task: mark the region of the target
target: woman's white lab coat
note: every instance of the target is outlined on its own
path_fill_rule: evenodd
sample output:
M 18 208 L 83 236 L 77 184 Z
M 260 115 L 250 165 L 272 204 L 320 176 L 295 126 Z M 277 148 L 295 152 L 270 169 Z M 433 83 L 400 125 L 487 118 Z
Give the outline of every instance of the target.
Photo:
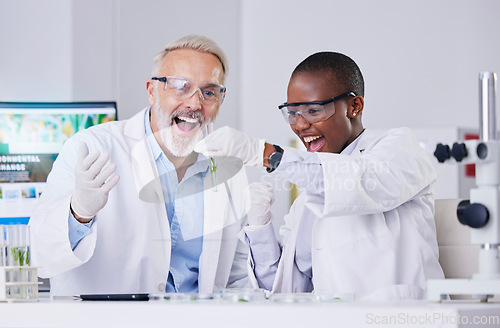
M 32 240 L 33 264 L 38 266 L 40 277 L 51 277 L 51 295 L 76 295 L 90 293 L 155 293 L 164 292 L 169 270 L 171 245 L 169 224 L 157 171 L 145 133 L 143 110 L 128 120 L 102 124 L 80 132 L 66 142 L 56 161 L 48 178 L 47 185 L 30 221 Z M 203 247 L 199 264 L 199 293 L 210 293 L 226 287 L 242 287 L 247 285 L 246 260 L 248 249 L 236 237 L 245 221 L 245 202 L 241 191 L 247 182 L 245 172 L 241 170 L 237 175 L 227 181 L 233 204 L 229 203 L 228 190 L 221 184 L 215 192 L 213 188 L 204 191 L 204 226 Z M 96 216 L 89 235 L 83 238 L 75 250 L 71 249 L 68 234 L 68 217 L 70 209 L 70 199 L 74 186 L 74 170 L 78 149 L 77 140 L 84 140 L 91 151 L 97 149 L 110 154 L 111 161 L 117 164 L 117 173 L 120 177 L 118 184 L 111 190 L 107 204 Z M 221 164 L 217 171 L 224 171 Z M 211 179 L 209 172 L 204 179 Z
M 376 138 L 369 138 L 366 131 L 360 138 L 351 155 L 317 153 L 316 161 L 321 164 L 324 178 L 324 197 L 306 191 L 297 198 L 285 220 L 285 225 L 281 229 L 284 245 L 273 289 L 274 292 L 302 292 L 311 282 L 298 270 L 295 260 L 296 245 L 301 242 L 297 237 L 304 207 L 316 215 L 312 233 L 312 265 L 314 290 L 319 293 L 354 293 L 356 298 L 390 299 L 421 298 L 425 296 L 426 280 L 432 278 L 443 278 L 443 273 L 438 260 L 438 248 L 435 229 L 433 187 L 436 175 L 430 158 L 417 143 L 409 129 L 403 128 L 388 131 Z M 285 161 L 282 171 L 288 170 L 295 175 Z

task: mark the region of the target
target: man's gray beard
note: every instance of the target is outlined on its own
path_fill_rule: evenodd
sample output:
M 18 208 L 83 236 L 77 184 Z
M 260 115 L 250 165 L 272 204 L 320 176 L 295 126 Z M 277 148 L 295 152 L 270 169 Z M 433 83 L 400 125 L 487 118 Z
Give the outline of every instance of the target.
M 155 112 L 157 120 L 157 125 L 159 129 L 160 136 L 163 143 L 166 148 L 173 156 L 180 157 L 185 157 L 192 153 L 197 142 L 202 139 L 202 130 L 203 129 L 199 128 L 198 132 L 191 137 L 184 137 L 176 135 L 173 130 L 173 125 L 169 123 L 171 122 L 171 118 L 164 113 L 167 111 L 162 111 L 158 105 L 158 100 L 153 107 L 153 109 Z

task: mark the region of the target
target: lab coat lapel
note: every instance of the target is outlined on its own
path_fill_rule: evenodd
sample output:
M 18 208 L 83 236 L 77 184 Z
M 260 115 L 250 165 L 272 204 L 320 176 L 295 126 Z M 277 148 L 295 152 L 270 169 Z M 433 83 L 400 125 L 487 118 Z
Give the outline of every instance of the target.
M 137 114 L 128 121 L 124 128 L 124 134 L 128 137 L 130 141 L 132 170 L 138 195 L 141 200 L 151 203 L 164 203 L 161 185 L 157 170 L 145 132 L 145 128 L 143 122 L 146 109 L 144 109 Z
M 170 263 L 171 239 L 166 210 L 164 204 L 163 192 L 160 179 L 158 175 L 156 164 L 153 160 L 153 156 L 145 133 L 144 121 L 144 117 L 146 109 L 144 109 L 129 120 L 124 128 L 124 134 L 128 137 L 127 142 L 129 142 L 132 171 L 138 197 L 143 201 L 154 204 L 156 208 L 158 224 L 160 228 L 161 239 L 164 256 L 167 262 Z
M 282 250 L 281 260 L 279 262 L 272 290 L 273 293 L 285 293 L 300 292 L 301 285 L 296 286 L 295 282 L 303 279 L 304 275 L 298 272 L 298 269 L 295 263 L 295 253 L 301 218 L 294 223 L 294 227 L 290 233 Z M 298 207 L 304 207 L 304 203 L 305 195 L 302 194 L 294 201 L 300 203 Z M 293 205 L 297 206 L 297 204 Z
M 220 184 L 216 192 L 214 187 L 204 191 L 204 220 L 203 249 L 200 258 L 199 293 L 209 293 L 213 292 L 215 278 L 218 266 L 223 263 L 219 257 L 222 239 L 221 239 L 224 225 L 228 200 L 227 193 L 224 187 Z M 210 179 L 210 172 L 205 176 L 205 180 Z
M 379 136 L 381 132 L 373 131 L 368 129 L 364 129 L 366 130 L 361 134 L 354 150 L 351 154 L 351 156 L 358 156 L 362 154 L 366 150 L 364 149 L 369 149 L 372 145 L 373 144 L 373 140 Z
M 350 154 L 345 154 L 351 156 L 356 157 L 362 154 L 364 151 L 369 145 L 369 138 L 365 137 L 368 135 L 371 135 L 371 131 L 369 131 L 365 130 L 359 137 L 359 138 L 356 143 L 356 145 Z
M 141 200 L 150 203 L 164 203 L 160 179 L 157 171 L 156 164 L 151 160 L 152 156 L 147 139 L 143 138 L 131 149 L 131 156 L 133 173 L 138 195 Z

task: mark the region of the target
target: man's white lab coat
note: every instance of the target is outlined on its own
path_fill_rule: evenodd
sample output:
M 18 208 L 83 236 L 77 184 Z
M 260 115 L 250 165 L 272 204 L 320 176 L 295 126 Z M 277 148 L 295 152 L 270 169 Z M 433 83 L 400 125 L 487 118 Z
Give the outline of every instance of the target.
M 321 164 L 324 181 L 324 197 L 305 191 L 295 201 L 280 232 L 283 238 L 284 245 L 273 289 L 274 292 L 302 292 L 311 284 L 298 269 L 295 260 L 296 245 L 302 241 L 297 239 L 303 211 L 305 207 L 316 216 L 312 232 L 312 259 L 313 283 L 315 292 L 333 294 L 354 293 L 356 298 L 388 299 L 421 298 L 425 296 L 426 280 L 444 277 L 438 259 L 438 249 L 434 216 L 434 204 L 433 187 L 436 177 L 435 171 L 429 157 L 414 139 L 409 129 L 403 128 L 391 130 L 375 138 L 368 137 L 367 132 L 363 133 L 351 155 L 319 153 L 303 160 Z M 292 175 L 297 180 L 301 179 L 285 161 L 284 166 L 276 170 L 290 170 L 283 176 Z
M 164 293 L 169 270 L 171 247 L 169 222 L 167 216 L 159 177 L 145 133 L 144 110 L 127 120 L 102 124 L 77 133 L 65 143 L 48 178 L 47 185 L 30 221 L 32 241 L 33 264 L 39 267 L 39 276 L 51 278 L 51 295 L 75 295 L 91 293 Z M 245 171 L 241 170 L 227 182 L 227 187 L 221 183 L 216 191 L 212 188 L 204 191 L 204 227 L 203 246 L 199 264 L 199 293 L 211 293 L 227 287 L 243 287 L 247 285 L 246 259 L 248 250 L 244 244 L 238 240 L 237 235 L 246 220 L 245 214 L 248 205 L 241 191 L 247 183 Z M 68 234 L 68 216 L 70 212 L 70 200 L 75 181 L 74 172 L 78 149 L 78 140 L 84 140 L 90 151 L 97 150 L 109 153 L 112 162 L 116 163 L 120 181 L 110 192 L 108 201 L 104 208 L 97 213 L 89 235 L 85 236 L 73 251 L 70 245 Z M 222 176 L 223 163 L 218 163 L 218 174 Z M 209 172 L 204 179 L 212 179 Z

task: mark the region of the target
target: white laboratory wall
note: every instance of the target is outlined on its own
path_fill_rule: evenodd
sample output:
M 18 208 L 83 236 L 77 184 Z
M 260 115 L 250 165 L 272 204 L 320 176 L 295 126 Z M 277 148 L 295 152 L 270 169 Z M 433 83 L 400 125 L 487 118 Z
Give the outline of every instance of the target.
M 116 67 L 115 63 L 116 51 L 115 43 L 116 37 L 116 0 L 77 0 L 73 1 L 61 0 L 26 0 L 18 1 L 0 0 L 0 101 L 81 101 L 116 100 Z
M 73 80 L 72 69 L 73 58 L 72 53 L 72 2 L 65 0 L 49 0 L 45 1 L 29 0 L 16 1 L 0 0 L 0 101 L 72 101 Z
M 117 71 L 118 67 L 116 59 L 117 55 L 117 37 L 118 33 L 117 22 L 117 0 L 76 0 L 71 2 L 73 6 L 72 11 L 72 27 L 73 31 L 72 54 L 73 63 L 72 68 L 73 90 L 73 100 L 88 101 L 117 101 L 118 90 Z

